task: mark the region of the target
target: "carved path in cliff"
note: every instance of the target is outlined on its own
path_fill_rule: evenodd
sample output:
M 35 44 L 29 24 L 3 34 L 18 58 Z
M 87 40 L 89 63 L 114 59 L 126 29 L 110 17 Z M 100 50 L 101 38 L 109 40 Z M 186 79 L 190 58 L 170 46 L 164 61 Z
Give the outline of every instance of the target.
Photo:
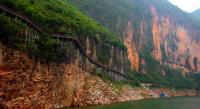
M 70 37 L 66 35 L 53 34 L 55 35 L 49 35 L 52 36 L 54 39 L 58 39 L 64 41 L 71 41 L 76 45 L 77 45 L 78 48 L 85 57 L 93 64 L 100 68 L 109 72 L 113 72 L 113 73 L 118 75 L 126 79 L 130 79 L 129 80 L 131 79 L 127 76 L 118 71 L 114 70 L 103 65 L 102 65 L 94 60 L 89 56 L 87 54 L 83 48 L 82 45 L 79 40 L 73 37 Z M 4 12 L 4 13 L 8 14 L 12 17 L 16 17 L 23 21 L 27 23 L 29 27 L 33 27 L 32 28 L 40 33 L 46 33 L 42 28 L 42 27 L 37 24 L 28 17 L 17 11 L 11 9 L 0 4 L 0 11 Z

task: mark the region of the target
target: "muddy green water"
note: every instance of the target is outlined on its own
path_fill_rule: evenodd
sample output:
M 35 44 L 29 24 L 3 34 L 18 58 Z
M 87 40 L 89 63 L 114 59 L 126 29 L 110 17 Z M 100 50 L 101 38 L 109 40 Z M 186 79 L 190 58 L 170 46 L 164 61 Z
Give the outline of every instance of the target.
M 122 103 L 119 103 L 110 105 L 100 106 L 96 106 L 81 108 L 66 108 L 69 109 L 200 109 L 200 97 L 179 97 L 175 98 L 169 98 L 153 99 L 137 101 L 134 101 Z

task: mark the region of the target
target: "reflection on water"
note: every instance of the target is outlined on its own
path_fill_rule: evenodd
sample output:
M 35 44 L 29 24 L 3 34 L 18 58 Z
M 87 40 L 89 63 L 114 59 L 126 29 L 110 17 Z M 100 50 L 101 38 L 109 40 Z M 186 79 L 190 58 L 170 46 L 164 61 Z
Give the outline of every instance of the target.
M 88 107 L 82 108 L 66 108 L 69 109 L 200 109 L 200 97 L 180 97 L 176 98 L 167 98 L 155 99 L 147 100 L 135 101 L 123 103 L 109 105 L 101 106 Z

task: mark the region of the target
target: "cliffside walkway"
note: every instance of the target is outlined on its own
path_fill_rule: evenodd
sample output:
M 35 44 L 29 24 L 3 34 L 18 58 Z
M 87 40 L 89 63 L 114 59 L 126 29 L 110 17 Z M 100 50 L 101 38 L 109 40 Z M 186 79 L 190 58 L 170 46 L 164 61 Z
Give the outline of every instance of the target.
M 0 4 L 0 10 L 6 13 L 7 14 L 12 15 L 10 16 L 16 17 L 29 24 L 29 26 L 33 27 L 34 29 L 41 33 L 43 33 L 44 32 L 42 28 L 39 26 L 26 16 L 21 13 L 8 8 Z
M 53 34 L 55 35 L 51 35 L 54 39 L 58 39 L 64 41 L 71 41 L 78 46 L 78 48 L 80 51 L 90 62 L 98 67 L 103 69 L 109 72 L 113 72 L 113 73 L 118 75 L 126 79 L 130 80 L 132 79 L 118 71 L 114 70 L 103 65 L 102 65 L 94 60 L 89 56 L 87 54 L 83 48 L 82 45 L 79 40 L 73 37 L 70 37 L 65 35 Z M 8 14 L 13 17 L 16 17 L 29 24 L 27 25 L 31 27 L 32 27 L 32 28 L 40 33 L 45 33 L 45 32 L 39 25 L 34 22 L 28 17 L 19 12 L 16 11 L 4 6 L 0 4 L 0 11 L 4 12 L 4 13 Z

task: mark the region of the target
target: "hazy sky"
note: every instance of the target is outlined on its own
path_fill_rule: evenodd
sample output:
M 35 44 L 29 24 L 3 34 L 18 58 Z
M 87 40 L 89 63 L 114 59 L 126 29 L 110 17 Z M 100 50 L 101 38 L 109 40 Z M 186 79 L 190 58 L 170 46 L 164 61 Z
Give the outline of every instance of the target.
M 197 9 L 200 9 L 200 0 L 167 0 L 169 1 L 183 10 L 187 12 L 191 12 Z

